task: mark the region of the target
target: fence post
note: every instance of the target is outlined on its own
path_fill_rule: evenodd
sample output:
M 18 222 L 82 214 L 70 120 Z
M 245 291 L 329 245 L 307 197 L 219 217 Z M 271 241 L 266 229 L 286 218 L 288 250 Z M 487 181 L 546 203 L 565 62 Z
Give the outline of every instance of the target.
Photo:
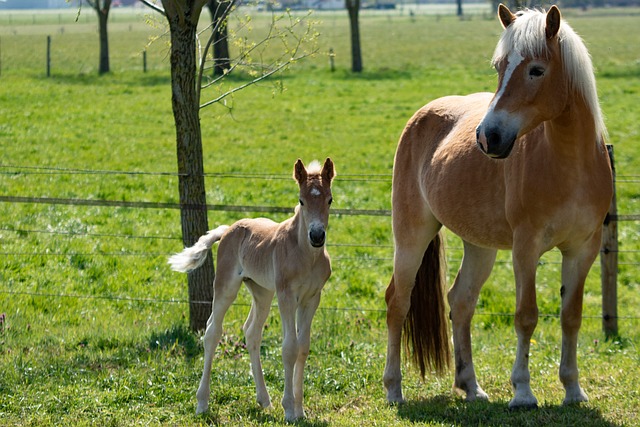
M 142 52 L 143 56 L 143 72 L 146 73 L 147 71 L 147 53 L 146 49 Z
M 50 78 L 50 72 L 51 52 L 51 37 L 49 34 L 47 37 L 46 63 L 46 76 Z
M 613 145 L 607 145 L 607 149 L 612 168 L 613 178 L 613 196 L 609 210 L 604 223 L 600 256 L 601 268 L 602 310 L 602 314 L 603 330 L 606 337 L 618 336 L 617 297 L 618 248 L 616 192 L 616 188 L 615 184 L 616 180 Z

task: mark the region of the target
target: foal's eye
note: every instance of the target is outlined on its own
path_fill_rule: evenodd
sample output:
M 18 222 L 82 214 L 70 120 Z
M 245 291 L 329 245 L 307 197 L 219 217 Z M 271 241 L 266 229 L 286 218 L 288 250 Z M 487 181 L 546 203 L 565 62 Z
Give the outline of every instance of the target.
M 544 71 L 546 71 L 541 67 L 532 67 L 529 72 L 529 76 L 532 77 L 540 77 L 544 75 Z
M 304 206 L 304 204 L 302 200 L 303 199 L 299 199 L 299 202 L 301 206 Z
M 331 205 L 333 201 L 333 198 L 331 197 L 328 202 L 329 205 Z

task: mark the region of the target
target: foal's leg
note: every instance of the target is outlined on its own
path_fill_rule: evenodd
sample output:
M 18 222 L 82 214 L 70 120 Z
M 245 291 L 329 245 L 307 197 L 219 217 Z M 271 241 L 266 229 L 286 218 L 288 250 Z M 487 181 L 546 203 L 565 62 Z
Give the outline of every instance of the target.
M 409 218 L 401 219 L 400 214 L 394 213 L 394 237 L 395 243 L 394 270 L 391 282 L 386 292 L 388 340 L 386 362 L 383 378 L 388 403 L 399 403 L 404 401 L 402 390 L 401 353 L 401 341 L 403 328 L 411 303 L 411 294 L 415 284 L 416 274 L 420 267 L 426 249 L 439 230 L 440 225 L 432 216 L 430 220 L 417 224 L 412 224 Z
M 454 389 L 466 392 L 466 401 L 473 401 L 477 399 L 486 400 L 488 396 L 477 383 L 472 356 L 470 325 L 481 288 L 489 276 L 495 261 L 497 250 L 493 249 L 482 248 L 465 241 L 464 246 L 464 256 L 453 286 L 449 292 L 448 297 L 452 320 L 455 361 L 456 368 L 455 372 Z
M 277 287 L 278 305 L 282 322 L 283 335 L 282 350 L 282 356 L 284 371 L 284 391 L 282 401 L 282 405 L 285 411 L 285 419 L 288 421 L 294 421 L 296 417 L 294 405 L 295 401 L 293 386 L 294 367 L 299 353 L 299 346 L 297 337 L 295 317 L 297 304 L 294 296 L 289 288 L 289 284 L 285 284 Z
M 250 356 L 252 372 L 256 386 L 256 397 L 257 401 L 262 407 L 267 408 L 271 406 L 270 398 L 265 384 L 260 357 L 260 348 L 262 340 L 263 326 L 269 314 L 274 292 L 260 286 L 252 281 L 247 281 L 246 284 L 252 294 L 253 302 L 249 315 L 243 327 L 246 339 L 247 346 Z
M 509 404 L 510 408 L 529 407 L 537 407 L 538 402 L 533 393 L 530 386 L 529 356 L 530 348 L 530 341 L 538 321 L 538 311 L 535 284 L 537 263 L 539 258 L 539 252 L 535 247 L 535 242 L 533 236 L 527 236 L 523 239 L 517 239 L 517 233 L 514 237 L 514 245 L 512 253 L 516 286 L 516 302 L 515 325 L 518 340 L 515 360 L 512 371 L 511 380 L 515 395 Z
M 565 395 L 564 404 L 568 404 L 588 401 L 588 397 L 579 385 L 577 361 L 577 347 L 578 333 L 581 325 L 584 285 L 589 270 L 597 255 L 601 240 L 600 233 L 595 233 L 594 237 L 578 252 L 563 251 L 562 274 L 562 286 L 561 290 L 562 302 L 561 321 L 563 334 L 562 339 L 561 361 L 559 371 L 559 377 L 565 388 Z
M 204 368 L 200 383 L 196 394 L 197 400 L 197 408 L 196 413 L 199 414 L 207 411 L 210 393 L 210 379 L 212 363 L 214 354 L 222 334 L 222 325 L 225 314 L 230 306 L 236 298 L 239 289 L 242 283 L 241 276 L 235 274 L 235 270 L 221 266 L 221 262 L 219 259 L 217 272 L 214 282 L 214 296 L 212 313 L 208 320 L 204 338 Z
M 317 291 L 319 292 L 309 300 L 298 307 L 297 314 L 297 326 L 298 354 L 294 369 L 293 387 L 294 399 L 294 418 L 300 418 L 305 417 L 303 405 L 303 400 L 304 368 L 309 354 L 310 342 L 310 335 L 312 320 L 320 302 L 321 291 Z

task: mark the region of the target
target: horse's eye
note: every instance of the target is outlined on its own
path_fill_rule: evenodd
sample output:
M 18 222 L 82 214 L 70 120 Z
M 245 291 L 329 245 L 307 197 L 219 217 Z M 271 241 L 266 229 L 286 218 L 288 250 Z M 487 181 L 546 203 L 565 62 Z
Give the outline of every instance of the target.
M 329 200 L 328 204 L 331 205 L 333 201 L 333 200 L 332 196 Z
M 299 199 L 299 202 L 301 206 L 304 206 L 304 204 L 302 200 L 303 199 Z
M 532 77 L 540 77 L 544 75 L 544 71 L 546 71 L 541 67 L 532 67 L 529 72 L 529 76 Z

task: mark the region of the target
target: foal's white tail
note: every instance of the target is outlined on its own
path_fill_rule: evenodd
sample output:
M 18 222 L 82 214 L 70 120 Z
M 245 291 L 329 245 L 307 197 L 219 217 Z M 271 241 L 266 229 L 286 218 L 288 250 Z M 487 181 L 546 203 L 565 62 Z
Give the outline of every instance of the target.
M 189 248 L 185 248 L 182 252 L 172 255 L 168 260 L 168 262 L 171 266 L 172 270 L 180 272 L 189 272 L 197 268 L 203 264 L 207 256 L 208 250 L 212 247 L 215 242 L 219 241 L 228 227 L 227 225 L 223 225 L 209 231 L 204 235 L 200 237 L 196 244 Z

